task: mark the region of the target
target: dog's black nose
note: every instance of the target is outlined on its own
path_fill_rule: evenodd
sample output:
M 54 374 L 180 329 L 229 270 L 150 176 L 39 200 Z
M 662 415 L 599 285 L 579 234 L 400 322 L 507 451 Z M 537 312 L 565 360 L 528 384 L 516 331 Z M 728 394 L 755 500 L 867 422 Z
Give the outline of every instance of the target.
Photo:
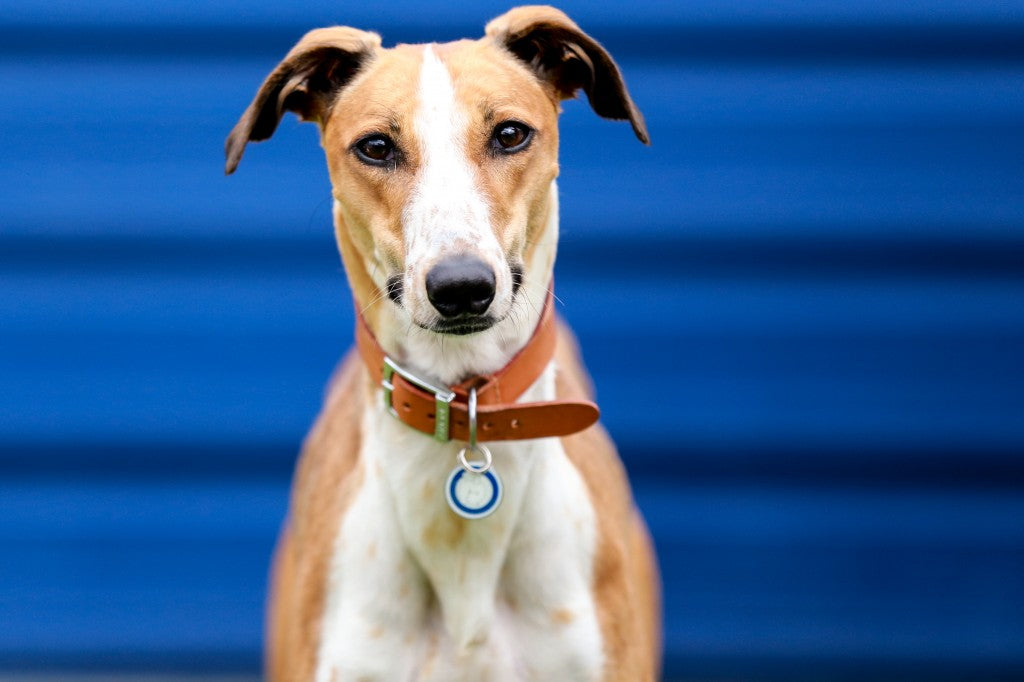
M 431 304 L 445 317 L 449 318 L 464 315 L 482 315 L 487 309 L 495 296 L 495 278 L 493 270 L 479 259 L 464 255 L 445 259 L 434 266 L 426 275 L 426 291 Z

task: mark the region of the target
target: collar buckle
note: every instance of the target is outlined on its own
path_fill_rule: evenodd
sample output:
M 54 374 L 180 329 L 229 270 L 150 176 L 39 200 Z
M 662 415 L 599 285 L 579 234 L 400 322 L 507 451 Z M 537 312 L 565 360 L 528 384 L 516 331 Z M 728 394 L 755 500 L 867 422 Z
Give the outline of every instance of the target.
M 396 374 L 412 385 L 426 392 L 434 394 L 435 402 L 435 429 L 433 437 L 440 442 L 448 442 L 450 438 L 450 419 L 451 403 L 456 398 L 456 393 L 447 388 L 438 387 L 422 379 L 403 368 L 385 355 L 383 365 L 381 385 L 384 389 L 383 396 L 385 406 L 394 417 L 399 416 L 394 407 L 392 395 L 394 390 L 393 376 Z

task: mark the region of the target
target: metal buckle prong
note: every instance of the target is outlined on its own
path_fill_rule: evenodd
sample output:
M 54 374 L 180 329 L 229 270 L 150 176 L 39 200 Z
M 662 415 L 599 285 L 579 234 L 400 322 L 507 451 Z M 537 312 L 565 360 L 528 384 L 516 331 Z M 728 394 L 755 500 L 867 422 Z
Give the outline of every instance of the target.
M 392 380 L 395 373 L 413 385 L 427 392 L 433 393 L 435 397 L 435 427 L 434 438 L 439 441 L 446 442 L 450 440 L 450 405 L 457 395 L 448 388 L 440 388 L 420 378 L 404 369 L 385 355 L 381 385 L 384 389 L 383 394 L 385 406 L 394 416 L 398 416 L 392 401 L 394 386 Z

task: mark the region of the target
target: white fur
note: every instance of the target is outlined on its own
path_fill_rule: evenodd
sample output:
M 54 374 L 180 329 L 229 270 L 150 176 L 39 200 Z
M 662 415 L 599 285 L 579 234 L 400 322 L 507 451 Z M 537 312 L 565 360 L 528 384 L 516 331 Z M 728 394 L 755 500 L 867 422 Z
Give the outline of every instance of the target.
M 317 682 L 416 680 L 422 682 L 558 680 L 567 682 L 599 680 L 602 662 L 600 634 L 591 589 L 597 520 L 584 484 L 556 438 L 493 444 L 494 466 L 505 485 L 505 497 L 499 509 L 488 518 L 465 522 L 464 533 L 451 536 L 453 515 L 444 500 L 443 485 L 455 462 L 459 443 L 440 444 L 400 423 L 373 401 L 364 414 L 365 437 L 361 455 L 366 467 L 365 481 L 343 520 L 336 542 L 323 624 Z M 554 396 L 554 369 L 552 365 L 523 399 L 548 399 Z M 570 614 L 571 622 L 561 622 L 553 613 Z M 444 539 L 458 537 L 450 546 Z
M 379 390 L 365 404 L 360 458 L 365 472 L 362 484 L 341 522 L 330 567 L 316 682 L 596 682 L 603 668 L 602 642 L 591 587 L 596 541 L 596 515 L 584 483 L 557 438 L 491 444 L 495 470 L 504 483 L 504 499 L 496 512 L 485 519 L 462 521 L 446 506 L 443 488 L 462 443 L 443 444 L 399 422 L 383 408 Z M 418 192 L 406 211 L 410 272 L 450 248 L 475 248 L 493 257 L 497 245 L 459 144 L 460 118 L 447 70 L 428 46 L 424 56 L 417 126 L 443 133 L 428 144 Z M 504 282 L 510 314 L 488 331 L 463 337 L 445 337 L 414 327 L 405 309 L 389 305 L 378 336 L 384 348 L 411 369 L 444 384 L 501 368 L 525 344 L 537 323 L 550 279 L 558 233 L 557 208 L 554 204 L 544 242 L 536 247 L 520 292 L 512 302 L 509 282 Z M 556 397 L 553 362 L 520 400 L 549 400 Z
M 443 258 L 464 254 L 476 256 L 492 267 L 495 274 L 496 294 L 488 312 L 498 318 L 506 313 L 511 300 L 511 275 L 501 247 L 492 228 L 487 203 L 476 182 L 472 166 L 466 155 L 467 118 L 459 108 L 448 70 L 428 45 L 424 51 L 418 93 L 418 105 L 414 125 L 422 160 L 411 198 L 403 212 L 403 222 L 406 262 L 403 302 L 415 324 L 429 326 L 439 317 L 426 296 L 425 281 L 427 272 Z
M 557 184 L 552 180 L 551 191 L 552 205 L 548 223 L 543 232 L 543 240 L 535 249 L 531 260 L 525 264 L 522 286 L 510 305 L 508 314 L 494 326 L 484 332 L 463 336 L 443 336 L 415 325 L 404 307 L 386 305 L 380 320 L 379 341 L 389 355 L 419 376 L 438 384 L 455 385 L 469 376 L 489 374 L 503 367 L 526 342 L 536 327 L 548 295 L 559 232 L 557 204 Z

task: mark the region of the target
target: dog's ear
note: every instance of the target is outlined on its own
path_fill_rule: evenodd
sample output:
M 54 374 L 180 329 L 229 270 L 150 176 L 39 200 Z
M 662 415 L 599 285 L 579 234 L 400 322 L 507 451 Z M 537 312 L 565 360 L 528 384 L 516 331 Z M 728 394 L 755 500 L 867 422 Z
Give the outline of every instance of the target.
M 264 140 L 272 135 L 286 111 L 294 111 L 305 121 L 322 122 L 334 95 L 370 59 L 381 44 L 380 35 L 347 27 L 336 26 L 311 30 L 290 51 L 283 60 L 268 76 L 226 140 L 226 175 L 234 172 L 248 142 Z
M 487 36 L 510 51 L 535 72 L 539 79 L 549 84 L 560 99 L 572 98 L 581 87 L 586 93 L 594 112 L 605 118 L 630 121 L 637 138 L 645 144 L 650 144 L 643 116 L 631 99 L 619 69 L 609 53 L 595 40 L 585 33 L 561 11 L 549 6 L 524 6 L 515 8 L 488 23 L 485 30 Z

